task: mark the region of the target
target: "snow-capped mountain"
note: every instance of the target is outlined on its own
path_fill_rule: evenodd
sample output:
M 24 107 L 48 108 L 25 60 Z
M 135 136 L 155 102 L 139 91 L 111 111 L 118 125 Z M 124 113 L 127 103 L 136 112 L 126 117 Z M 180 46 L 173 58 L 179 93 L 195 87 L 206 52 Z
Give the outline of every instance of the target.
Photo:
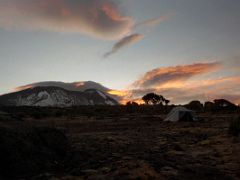
M 50 86 L 41 86 L 37 87 L 33 87 L 20 91 L 0 96 L 0 105 L 9 106 L 46 106 L 65 107 L 83 105 L 117 105 L 118 103 L 117 101 L 107 95 L 103 92 L 99 90 L 93 89 L 88 89 L 84 91 L 72 91 L 64 89 L 65 88 Z
M 121 97 L 109 93 L 113 89 L 108 88 L 104 86 L 99 83 L 92 81 L 80 81 L 69 83 L 58 81 L 46 81 L 42 82 L 38 82 L 22 86 L 15 88 L 15 91 L 19 91 L 31 88 L 38 87 L 50 87 L 48 86 L 54 87 L 58 87 L 62 88 L 66 90 L 73 91 L 78 91 L 82 92 L 89 89 L 94 89 L 98 90 L 102 92 L 110 97 L 119 101 L 121 100 Z

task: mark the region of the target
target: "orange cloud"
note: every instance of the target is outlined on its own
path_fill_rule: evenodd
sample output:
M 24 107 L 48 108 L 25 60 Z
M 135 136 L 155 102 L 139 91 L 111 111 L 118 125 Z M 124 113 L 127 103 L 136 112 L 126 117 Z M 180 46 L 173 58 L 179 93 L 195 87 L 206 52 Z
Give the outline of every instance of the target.
M 111 90 L 107 92 L 108 94 L 117 96 L 121 97 L 123 97 L 129 94 L 127 93 L 129 92 L 125 91 L 115 90 Z
M 223 77 L 225 78 L 220 78 L 208 80 L 197 80 L 186 82 L 184 82 L 185 86 L 175 87 L 157 87 L 149 89 L 145 88 L 139 89 L 134 89 L 129 91 L 130 96 L 125 97 L 123 102 L 131 101 L 135 99 L 139 99 L 144 95 L 147 93 L 154 92 L 162 95 L 168 99 L 170 99 L 172 103 L 178 104 L 179 103 L 187 103 L 193 100 L 199 100 L 203 102 L 206 101 L 211 101 L 218 98 L 224 98 L 229 100 L 237 104 L 240 104 L 240 77 Z
M 134 24 L 133 20 L 129 17 L 123 15 L 116 4 L 110 0 L 33 0 L 0 0 L 0 26 L 8 28 L 13 28 L 32 29 L 52 31 L 60 32 L 81 33 L 94 37 L 110 40 L 120 39 L 129 33 Z
M 213 72 L 221 67 L 221 64 L 215 62 L 213 63 L 200 63 L 189 65 L 183 65 L 172 67 L 157 68 L 146 73 L 138 80 L 134 82 L 132 86 L 135 87 L 142 88 L 146 88 L 166 86 L 171 86 L 169 87 L 176 85 L 176 84 L 181 85 L 182 82 L 187 80 L 195 76 L 204 74 L 209 72 Z
M 213 75 L 224 67 L 220 63 L 214 62 L 216 63 L 200 63 L 189 65 L 185 65 L 169 67 L 155 69 L 146 73 L 139 79 L 132 84 L 129 91 L 128 95 L 123 98 L 124 103 L 131 100 L 138 99 L 140 100 L 142 96 L 147 93 L 154 92 L 162 95 L 168 99 L 170 99 L 172 103 L 186 103 L 192 100 L 210 101 L 219 98 L 225 98 L 237 104 L 240 104 L 240 76 L 225 77 L 217 78 L 213 76 L 211 78 L 201 77 L 205 74 Z
M 13 91 L 15 92 L 20 91 L 27 89 L 33 88 L 33 86 L 31 85 L 27 85 L 25 86 L 16 87 Z
M 187 82 L 185 87 L 181 87 L 176 89 L 171 89 L 173 90 L 167 89 L 166 88 L 165 93 L 172 97 L 172 100 L 176 102 L 186 102 L 194 99 L 198 99 L 204 101 L 210 101 L 214 99 L 221 98 L 225 98 L 231 101 L 236 103 L 240 103 L 240 76 L 235 76 L 237 77 L 229 77 L 217 78 L 205 80 L 197 80 L 189 82 Z

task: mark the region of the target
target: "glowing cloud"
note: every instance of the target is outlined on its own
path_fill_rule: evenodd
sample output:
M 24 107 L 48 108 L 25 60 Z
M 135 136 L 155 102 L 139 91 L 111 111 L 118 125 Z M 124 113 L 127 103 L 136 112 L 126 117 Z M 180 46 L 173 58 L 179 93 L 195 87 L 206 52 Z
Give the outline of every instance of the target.
M 31 29 L 53 31 L 59 32 L 82 33 L 94 37 L 110 40 L 120 39 L 128 34 L 133 26 L 134 22 L 131 18 L 123 15 L 120 11 L 116 3 L 115 3 L 110 0 L 33 0 L 35 1 L 29 0 L 0 0 L 0 26 L 7 28 L 12 28 Z
M 21 91 L 26 89 L 30 89 L 34 87 L 35 86 L 29 85 L 24 85 L 26 86 L 22 86 L 14 88 L 13 92 L 16 92 Z
M 148 72 L 141 78 L 133 83 L 130 87 L 130 89 L 126 95 L 121 102 L 125 102 L 136 99 L 139 103 L 140 98 L 147 93 L 154 92 L 162 95 L 171 100 L 172 103 L 186 103 L 192 100 L 210 101 L 219 98 L 224 98 L 229 100 L 235 103 L 240 103 L 240 76 L 234 76 L 217 78 L 213 76 L 201 78 L 201 76 L 205 74 L 214 75 L 214 73 L 224 70 L 223 67 L 225 67 L 220 63 L 215 62 L 211 63 L 200 63 L 188 65 L 175 66 L 171 67 L 158 68 Z
M 128 45 L 134 44 L 143 39 L 144 37 L 143 35 L 139 34 L 133 34 L 128 36 L 127 36 L 123 38 L 114 45 L 111 51 L 105 54 L 104 53 L 104 57 L 107 57 L 115 53 L 124 47 Z
M 107 88 L 98 83 L 91 81 L 82 81 L 69 83 L 54 81 L 46 81 L 44 82 L 38 82 L 31 84 L 30 84 L 23 86 L 18 87 L 13 90 L 15 91 L 19 91 L 24 90 L 30 88 L 41 86 L 41 87 L 50 86 L 59 87 L 63 88 L 67 90 L 74 91 L 84 91 L 88 89 L 96 89 L 105 92 L 107 92 L 111 90 Z
M 174 88 L 163 89 L 159 89 L 156 91 L 163 93 L 167 96 L 171 98 L 172 101 L 180 103 L 187 102 L 197 99 L 203 101 L 209 101 L 220 98 L 228 99 L 229 100 L 236 103 L 240 103 L 240 77 L 226 77 L 222 78 L 217 78 L 205 80 L 194 80 L 187 82 L 186 82 L 184 87 Z
M 126 91 L 115 90 L 111 90 L 107 92 L 108 94 L 116 96 L 123 97 L 127 95 L 129 93 Z
M 173 87 L 182 83 L 182 82 L 187 80 L 197 75 L 206 74 L 204 73 L 212 72 L 220 68 L 221 64 L 215 62 L 213 63 L 200 63 L 189 65 L 184 65 L 172 67 L 159 68 L 152 70 L 148 72 L 141 78 L 133 83 L 133 87 L 146 88 L 165 86 Z

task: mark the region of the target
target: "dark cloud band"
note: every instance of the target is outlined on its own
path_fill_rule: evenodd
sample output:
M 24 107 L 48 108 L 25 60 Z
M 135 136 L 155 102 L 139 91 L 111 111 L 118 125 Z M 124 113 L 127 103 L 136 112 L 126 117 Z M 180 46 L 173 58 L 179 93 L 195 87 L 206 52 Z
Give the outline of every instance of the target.
M 129 17 L 123 15 L 120 11 L 117 5 L 113 2 L 109 0 L 33 0 L 0 0 L 0 26 L 8 28 L 37 29 L 37 30 L 41 29 L 51 31 L 61 32 L 82 33 L 94 37 L 110 40 L 119 39 L 123 37 L 130 32 L 133 25 L 133 20 Z
M 113 47 L 111 51 L 105 54 L 104 53 L 104 57 L 107 57 L 115 53 L 121 49 L 122 48 L 128 45 L 130 45 L 136 43 L 144 38 L 144 36 L 140 34 L 134 34 L 127 36 L 119 40 Z

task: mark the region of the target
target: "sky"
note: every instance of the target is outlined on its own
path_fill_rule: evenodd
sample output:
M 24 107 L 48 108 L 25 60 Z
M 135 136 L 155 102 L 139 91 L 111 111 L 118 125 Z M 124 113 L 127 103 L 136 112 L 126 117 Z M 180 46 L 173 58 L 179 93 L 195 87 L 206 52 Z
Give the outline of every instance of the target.
M 184 103 L 197 99 L 204 101 L 212 100 L 216 98 L 225 98 L 240 104 L 240 10 L 240 1 L 234 0 L 120 0 L 0 0 L 0 94 L 11 92 L 17 87 L 36 82 L 47 81 L 53 81 L 74 82 L 91 80 L 100 83 L 105 86 L 116 91 L 111 91 L 121 96 L 124 102 L 130 99 L 137 100 L 143 95 L 149 92 L 155 92 L 169 99 L 174 103 Z

